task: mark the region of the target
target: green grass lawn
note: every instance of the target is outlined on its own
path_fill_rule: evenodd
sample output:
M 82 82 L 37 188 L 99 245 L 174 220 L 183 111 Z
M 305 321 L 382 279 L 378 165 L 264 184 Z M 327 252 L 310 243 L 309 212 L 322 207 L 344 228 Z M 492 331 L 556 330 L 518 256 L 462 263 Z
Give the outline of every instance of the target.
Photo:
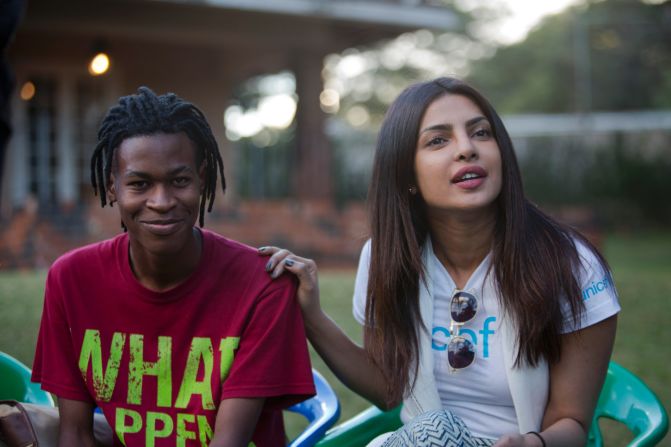
M 613 359 L 641 378 L 658 396 L 669 413 L 671 406 L 671 344 L 671 325 L 668 320 L 671 315 L 671 234 L 615 235 L 606 239 L 605 254 L 611 265 L 622 308 L 619 319 Z M 605 431 L 607 445 L 624 445 L 621 440 L 625 435 L 617 429 Z M 660 445 L 671 446 L 671 436 L 667 435 Z
M 671 324 L 667 321 L 671 313 L 671 233 L 644 235 L 611 235 L 605 239 L 604 251 L 612 267 L 623 310 L 619 318 L 619 324 L 613 359 L 639 376 L 655 391 L 667 409 L 671 408 L 671 369 L 668 365 L 671 358 L 671 347 L 667 344 L 671 336 Z M 43 287 L 45 272 L 18 273 L 14 272 L 0 272 L 0 349 L 31 366 L 42 304 Z M 350 336 L 359 342 L 362 330 L 352 317 L 351 306 L 354 272 L 321 272 L 320 279 L 323 306 Z M 341 421 L 357 413 L 369 405 L 365 400 L 355 395 L 341 385 L 313 352 L 313 364 L 334 387 L 341 401 L 342 411 Z M 628 434 L 611 424 L 607 424 L 606 446 L 626 445 Z M 289 433 L 295 433 L 302 424 L 298 418 L 292 417 L 287 419 Z M 671 446 L 668 435 L 661 445 Z

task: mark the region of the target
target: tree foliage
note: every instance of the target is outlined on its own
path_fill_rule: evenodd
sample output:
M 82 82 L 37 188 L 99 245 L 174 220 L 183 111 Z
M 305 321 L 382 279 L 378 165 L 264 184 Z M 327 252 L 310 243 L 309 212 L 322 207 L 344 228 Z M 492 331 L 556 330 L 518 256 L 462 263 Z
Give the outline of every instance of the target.
M 553 113 L 592 110 L 627 110 L 671 107 L 671 2 L 648 4 L 633 0 L 608 0 L 577 5 L 557 15 L 548 17 L 533 30 L 523 42 L 499 49 L 493 57 L 473 63 L 469 80 L 484 91 L 502 113 Z

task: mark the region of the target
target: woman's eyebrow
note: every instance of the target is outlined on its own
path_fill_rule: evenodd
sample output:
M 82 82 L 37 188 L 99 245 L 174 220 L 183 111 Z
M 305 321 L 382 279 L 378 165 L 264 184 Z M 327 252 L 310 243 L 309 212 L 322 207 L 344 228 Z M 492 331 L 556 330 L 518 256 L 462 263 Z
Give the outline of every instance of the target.
M 424 129 L 420 132 L 420 134 L 428 132 L 437 130 L 446 131 L 452 131 L 453 127 L 451 124 L 438 124 L 436 125 L 430 126 Z
M 484 116 L 478 116 L 471 119 L 466 122 L 466 127 L 469 127 L 480 122 L 480 121 L 484 121 L 488 122 L 487 118 Z
M 441 131 L 452 131 L 454 125 L 445 123 L 443 124 L 438 124 L 427 127 L 420 131 L 420 135 L 421 134 L 432 131 L 440 130 Z M 469 127 L 480 122 L 480 121 L 484 121 L 489 122 L 485 116 L 476 116 L 476 117 L 469 119 L 465 124 L 466 127 Z

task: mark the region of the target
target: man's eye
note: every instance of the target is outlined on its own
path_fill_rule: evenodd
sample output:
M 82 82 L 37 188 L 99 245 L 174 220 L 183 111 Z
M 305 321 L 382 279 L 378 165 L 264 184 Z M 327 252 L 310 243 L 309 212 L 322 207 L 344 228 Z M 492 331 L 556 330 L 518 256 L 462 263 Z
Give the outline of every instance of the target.
M 188 184 L 190 180 L 190 178 L 188 177 L 178 177 L 174 179 L 174 184 L 178 186 L 183 186 Z
M 144 181 L 134 181 L 127 184 L 131 187 L 137 189 L 142 189 L 148 186 L 148 182 Z

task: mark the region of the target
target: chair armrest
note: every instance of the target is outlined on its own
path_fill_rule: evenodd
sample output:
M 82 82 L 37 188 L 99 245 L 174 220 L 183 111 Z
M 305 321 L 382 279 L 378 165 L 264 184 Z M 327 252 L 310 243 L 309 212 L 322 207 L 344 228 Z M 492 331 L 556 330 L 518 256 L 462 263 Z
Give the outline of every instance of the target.
M 402 425 L 400 418 L 401 405 L 389 411 L 385 412 L 373 406 L 362 412 L 345 422 L 328 431 L 326 435 L 317 445 L 317 447 L 339 447 L 346 446 L 351 447 L 364 446 L 378 435 L 388 432 L 394 431 Z

